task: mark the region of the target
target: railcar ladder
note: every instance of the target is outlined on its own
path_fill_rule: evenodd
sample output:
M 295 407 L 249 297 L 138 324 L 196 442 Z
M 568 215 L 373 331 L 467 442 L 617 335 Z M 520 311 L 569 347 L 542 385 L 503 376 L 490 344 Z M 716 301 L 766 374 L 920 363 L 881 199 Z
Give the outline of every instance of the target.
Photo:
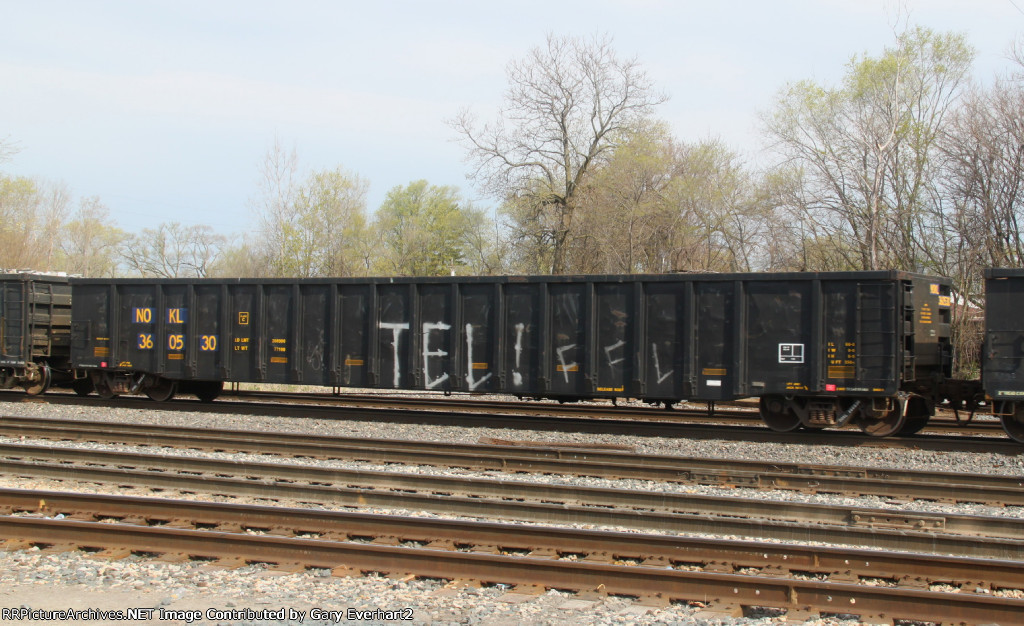
M 52 349 L 52 339 L 54 331 L 54 299 L 53 288 L 52 284 L 30 282 L 27 286 L 30 324 L 27 330 L 31 340 L 30 354 L 26 357 L 30 360 L 37 357 L 50 357 Z
M 3 283 L 1 295 L 2 301 L 2 308 L 0 324 L 0 348 L 5 358 L 22 360 L 26 358 L 25 349 L 24 324 L 24 283 L 17 281 Z

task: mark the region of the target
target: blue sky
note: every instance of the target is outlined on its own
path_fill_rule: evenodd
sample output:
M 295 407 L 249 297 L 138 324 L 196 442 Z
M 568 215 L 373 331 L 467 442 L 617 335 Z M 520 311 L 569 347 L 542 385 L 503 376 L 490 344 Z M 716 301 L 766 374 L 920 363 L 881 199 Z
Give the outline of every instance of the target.
M 754 160 L 761 145 L 757 119 L 785 83 L 806 78 L 834 84 L 855 53 L 877 54 L 892 42 L 897 3 L 890 0 L 665 1 L 661 0 L 520 1 L 511 3 L 445 0 L 417 2 L 239 1 L 108 2 L 0 0 L 0 137 L 16 142 L 21 150 L 1 171 L 67 183 L 75 197 L 100 196 L 119 226 L 132 232 L 168 221 L 209 224 L 222 234 L 243 232 L 255 224 L 249 202 L 257 193 L 258 165 L 275 138 L 296 149 L 303 170 L 343 167 L 370 181 L 369 210 L 374 210 L 390 188 L 423 178 L 436 185 L 455 185 L 482 206 L 489 206 L 466 179 L 465 155 L 445 121 L 468 107 L 482 119 L 492 118 L 503 94 L 506 64 L 544 41 L 546 34 L 585 36 L 608 33 L 621 56 L 635 56 L 670 99 L 657 113 L 683 141 L 719 137 Z M 1024 0 L 907 0 L 911 24 L 963 33 L 978 52 L 974 76 L 985 80 L 1008 67 L 1007 49 L 1024 27 Z

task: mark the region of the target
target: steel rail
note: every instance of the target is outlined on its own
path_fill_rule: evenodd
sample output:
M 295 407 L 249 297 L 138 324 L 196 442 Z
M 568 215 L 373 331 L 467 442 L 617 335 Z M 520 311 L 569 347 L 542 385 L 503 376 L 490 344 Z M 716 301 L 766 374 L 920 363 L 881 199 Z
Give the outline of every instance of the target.
M 755 423 L 762 423 L 756 404 L 741 408 L 724 409 L 716 405 L 713 409 L 703 408 L 676 408 L 668 409 L 651 406 L 640 407 L 599 404 L 594 402 L 578 403 L 533 402 L 529 400 L 504 401 L 450 396 L 426 397 L 408 397 L 400 395 L 360 394 L 322 394 L 302 392 L 225 391 L 223 395 L 242 400 L 279 401 L 386 408 L 400 408 L 418 410 L 431 409 L 518 414 L 564 416 L 604 417 L 673 422 L 683 420 L 692 420 L 700 422 L 737 420 Z
M 466 550 L 556 555 L 570 554 L 593 561 L 627 560 L 652 566 L 693 566 L 716 570 L 754 568 L 785 575 L 827 575 L 830 579 L 883 578 L 916 587 L 928 583 L 956 583 L 994 590 L 1001 588 L 1024 589 L 1024 563 L 1015 561 L 873 551 L 853 548 L 816 546 L 551 527 L 345 512 L 142 497 L 0 488 L 0 514 L 64 515 L 82 521 L 117 520 L 138 525 L 173 525 L 234 532 L 257 530 L 286 535 L 316 535 L 320 538 L 394 544 L 407 543 Z
M 252 453 L 379 462 L 452 466 L 491 470 L 552 473 L 763 489 L 779 489 L 1016 506 L 1024 506 L 1024 477 L 783 463 L 630 454 L 617 452 L 496 445 L 462 444 L 317 436 L 289 433 L 209 429 L 36 418 L 0 417 L 1 434 L 43 438 L 235 451 Z
M 101 523 L 0 517 L 0 535 L 9 539 L 73 546 L 109 548 L 113 546 L 141 551 L 300 565 L 319 568 L 344 568 L 341 573 L 358 571 L 448 579 L 465 577 L 488 582 L 535 585 L 564 590 L 593 590 L 646 597 L 656 592 L 664 598 L 689 601 L 715 598 L 736 605 L 752 605 L 859 615 L 863 618 L 891 617 L 899 619 L 960 620 L 973 623 L 992 622 L 1013 623 L 1024 611 L 1024 601 L 973 594 L 951 593 L 734 574 L 683 571 L 658 567 L 633 566 L 446 551 L 332 541 Z
M 353 506 L 416 509 L 441 514 L 521 520 L 542 523 L 608 525 L 660 531 L 742 535 L 792 541 L 834 543 L 839 533 L 846 544 L 915 552 L 961 554 L 1024 560 L 1024 519 L 907 512 L 803 503 L 566 486 L 510 481 L 472 479 L 344 470 L 277 464 L 260 464 L 181 457 L 156 456 L 5 445 L 24 460 L 0 459 L 0 474 L 131 485 L 236 496 Z M 98 464 L 155 468 L 160 470 L 96 468 Z M 62 456 L 92 464 L 81 466 L 60 461 Z
M 302 405 L 344 406 L 363 408 L 417 410 L 435 411 L 441 406 L 444 410 L 453 411 L 516 415 L 626 419 L 657 423 L 748 424 L 763 425 L 756 402 L 722 401 L 703 408 L 682 407 L 669 409 L 655 406 L 620 406 L 592 401 L 581 403 L 532 402 L 528 399 L 512 401 L 492 400 L 462 396 L 413 397 L 393 394 L 383 394 L 241 391 L 226 390 L 222 395 L 246 402 L 285 402 Z M 990 435 L 1005 436 L 999 420 L 962 422 L 953 418 L 950 411 L 944 409 L 942 417 L 934 416 L 925 428 L 930 432 L 952 432 L 962 434 Z
M 940 451 L 975 451 L 1013 455 L 1024 454 L 1024 447 L 1002 435 L 989 437 L 925 435 L 880 438 L 867 436 L 858 431 L 844 430 L 804 431 L 793 433 L 778 433 L 761 426 L 688 424 L 667 422 L 647 422 L 627 419 L 562 417 L 530 415 L 498 415 L 481 412 L 424 411 L 292 404 L 262 404 L 240 401 L 220 401 L 208 404 L 185 400 L 157 404 L 148 399 L 120 398 L 110 401 L 66 395 L 50 395 L 27 398 L 23 395 L 0 393 L 0 401 L 44 403 L 59 406 L 88 406 L 177 412 L 251 415 L 263 417 L 369 421 L 391 423 L 486 427 L 550 431 L 666 437 L 705 440 L 728 440 L 850 447 L 922 449 Z
M 547 402 L 532 402 L 528 400 L 506 401 L 464 397 L 441 396 L 435 397 L 413 397 L 377 394 L 297 392 L 272 392 L 243 390 L 239 391 L 225 391 L 223 395 L 245 400 L 285 401 L 299 403 L 315 403 L 385 408 L 429 409 L 441 406 L 447 410 L 470 411 L 486 411 L 498 413 L 623 418 L 661 422 L 676 422 L 683 421 L 705 423 L 740 422 L 762 424 L 756 401 L 752 403 L 731 401 L 715 402 L 712 408 L 668 408 L 653 406 L 618 406 L 605 403 L 568 404 Z M 1004 434 L 999 421 L 982 421 L 966 424 L 949 417 L 935 417 L 929 421 L 927 429 L 984 434 Z

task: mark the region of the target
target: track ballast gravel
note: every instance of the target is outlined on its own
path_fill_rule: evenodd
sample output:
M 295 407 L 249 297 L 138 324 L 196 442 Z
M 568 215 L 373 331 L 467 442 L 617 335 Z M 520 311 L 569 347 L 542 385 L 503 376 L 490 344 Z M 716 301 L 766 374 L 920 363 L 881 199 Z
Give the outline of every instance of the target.
M 161 616 L 190 616 L 176 611 L 200 611 L 202 623 L 249 623 L 266 625 L 301 622 L 275 619 L 280 608 L 304 612 L 302 624 L 511 624 L 765 624 L 786 621 L 777 611 L 755 611 L 744 618 L 722 618 L 685 605 L 647 606 L 626 598 L 583 599 L 555 591 L 533 594 L 512 593 L 502 586 L 472 587 L 432 580 L 397 580 L 375 576 L 338 578 L 325 571 L 279 572 L 256 565 L 231 570 L 200 563 L 170 563 L 134 556 L 112 562 L 75 553 L 54 553 L 31 549 L 0 553 L 0 608 L 63 609 L 149 607 L 166 611 Z M 425 441 L 474 443 L 486 438 L 561 443 L 630 445 L 637 453 L 841 465 L 1013 475 L 1024 476 L 1024 447 L 1019 455 L 720 441 L 541 432 L 519 430 L 244 416 L 85 407 L 57 407 L 39 403 L 9 403 L 0 404 L 0 412 L 10 415 L 253 430 Z M 778 492 L 729 489 L 639 481 L 520 474 L 500 478 L 562 484 L 794 500 L 920 511 L 1024 517 L 1020 507 L 992 507 Z M 292 462 L 333 467 L 497 478 L 498 474 L 423 466 L 404 466 L 304 459 L 293 461 L 264 456 L 0 438 L 4 441 L 125 450 L 277 462 Z M 130 492 L 102 485 L 83 485 L 0 476 L 0 485 L 9 487 L 143 495 L 145 490 Z M 839 616 L 812 620 L 807 624 L 853 624 Z M 266 611 L 247 621 L 247 611 Z M 412 510 L 387 513 L 416 514 Z

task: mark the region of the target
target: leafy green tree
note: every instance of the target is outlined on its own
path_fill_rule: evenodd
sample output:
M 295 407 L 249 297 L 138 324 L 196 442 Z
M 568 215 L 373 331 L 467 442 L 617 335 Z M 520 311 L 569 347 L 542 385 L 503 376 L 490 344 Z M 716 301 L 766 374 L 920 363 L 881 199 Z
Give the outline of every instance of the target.
M 764 245 L 766 217 L 756 199 L 756 184 L 742 163 L 738 154 L 716 139 L 695 143 L 683 143 L 675 152 L 673 176 L 663 193 L 663 203 L 667 213 L 666 228 L 671 234 L 670 247 L 662 254 L 670 259 L 673 270 L 724 271 L 749 271 L 761 267 L 760 250 Z
M 286 247 L 290 252 L 289 261 L 293 264 L 295 276 L 356 276 L 365 274 L 368 268 L 367 257 L 369 253 L 365 212 L 368 185 L 363 179 L 339 169 L 313 172 L 299 188 L 295 201 L 293 218 L 284 224 Z
M 716 139 L 692 143 L 677 141 L 663 124 L 650 124 L 629 134 L 615 149 L 607 163 L 596 169 L 580 195 L 579 218 L 580 231 L 573 234 L 576 247 L 571 251 L 575 264 L 584 271 L 605 273 L 664 272 L 680 270 L 745 271 L 766 267 L 770 206 L 763 200 L 758 179 L 745 167 L 738 154 Z
M 580 193 L 580 231 L 574 238 L 577 243 L 588 242 L 573 251 L 575 266 L 586 273 L 629 273 L 670 271 L 672 262 L 666 253 L 677 221 L 665 203 L 666 193 L 675 175 L 677 146 L 666 125 L 652 123 L 630 133 L 616 148 L 607 163 L 595 169 L 587 184 Z
M 273 276 L 270 265 L 270 259 L 262 251 L 262 246 L 257 237 L 250 234 L 244 234 L 227 244 L 223 252 L 210 269 L 210 275 L 217 277 L 269 277 Z
M 0 266 L 8 268 L 22 268 L 31 267 L 35 262 L 34 243 L 32 233 L 35 225 L 38 203 L 38 190 L 34 181 L 23 177 L 12 178 L 0 176 Z
M 119 259 L 118 250 L 128 235 L 112 224 L 108 209 L 97 196 L 81 199 L 77 210 L 63 228 L 60 246 L 64 257 L 63 268 L 70 273 L 77 274 L 88 277 L 112 277 L 116 275 Z
M 313 172 L 305 180 L 299 181 L 297 155 L 294 149 L 287 151 L 276 140 L 261 165 L 260 191 L 253 204 L 260 220 L 259 233 L 231 249 L 220 271 L 232 266 L 256 276 L 290 277 L 353 276 L 365 275 L 369 270 L 371 253 L 366 216 L 366 197 L 369 184 L 358 176 L 340 168 Z
M 391 189 L 376 214 L 375 227 L 380 243 L 374 266 L 378 272 L 388 275 L 423 276 L 438 276 L 460 271 L 468 265 L 474 249 L 480 249 L 474 242 L 484 221 L 479 211 L 464 202 L 454 187 L 429 185 L 427 181 L 421 180 Z
M 59 246 L 61 228 L 66 219 L 70 195 L 65 185 L 57 183 L 42 183 L 26 177 L 7 177 L 0 174 L 0 267 L 22 269 L 49 270 L 55 269 L 60 261 Z

